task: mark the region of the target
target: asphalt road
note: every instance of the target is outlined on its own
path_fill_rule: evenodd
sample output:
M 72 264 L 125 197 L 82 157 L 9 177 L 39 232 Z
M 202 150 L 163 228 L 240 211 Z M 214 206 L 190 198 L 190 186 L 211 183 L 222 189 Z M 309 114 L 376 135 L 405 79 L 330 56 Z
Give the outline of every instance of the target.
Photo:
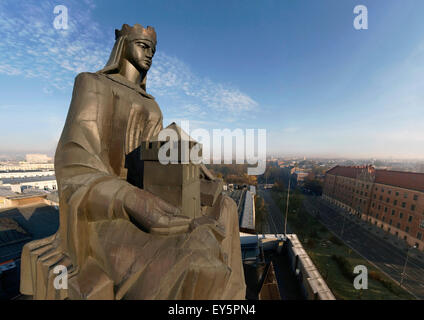
M 305 299 L 296 277 L 292 271 L 290 265 L 290 261 L 287 255 L 274 256 L 273 262 L 275 271 L 281 281 L 279 281 L 279 289 L 282 300 L 303 300 Z M 284 216 L 272 198 L 270 191 L 258 188 L 257 191 L 260 196 L 264 199 L 268 212 L 268 223 L 271 232 L 278 234 L 284 233 Z M 286 232 L 291 233 L 289 227 Z
M 345 218 L 343 214 L 324 202 L 324 200 L 319 200 L 313 197 L 307 197 L 303 204 L 310 214 L 315 215 L 319 211 L 319 219 L 328 229 L 332 231 L 348 245 L 366 259 L 371 262 L 395 281 L 399 282 L 401 278 L 401 273 L 405 263 L 406 255 L 406 251 L 401 249 L 382 239 L 375 235 L 366 228 L 366 224 L 362 225 L 348 217 Z M 403 282 L 405 288 L 419 299 L 424 299 L 424 263 L 410 256 L 408 262 Z
M 268 217 L 268 221 L 271 231 L 280 234 L 284 233 L 284 214 L 282 213 L 272 197 L 270 190 L 260 189 L 258 188 L 257 192 L 264 200 L 266 204 L 269 213 Z M 287 229 L 287 233 L 292 233 L 288 224 Z

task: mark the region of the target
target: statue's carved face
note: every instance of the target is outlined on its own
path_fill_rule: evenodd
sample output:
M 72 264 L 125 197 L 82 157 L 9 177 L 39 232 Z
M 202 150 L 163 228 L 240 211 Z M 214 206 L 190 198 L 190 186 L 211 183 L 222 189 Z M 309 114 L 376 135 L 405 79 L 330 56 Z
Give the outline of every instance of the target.
M 153 57 L 156 49 L 154 42 L 148 39 L 136 39 L 128 42 L 127 45 L 126 56 L 128 61 L 130 61 L 138 71 L 143 72 L 147 72 L 151 66 Z

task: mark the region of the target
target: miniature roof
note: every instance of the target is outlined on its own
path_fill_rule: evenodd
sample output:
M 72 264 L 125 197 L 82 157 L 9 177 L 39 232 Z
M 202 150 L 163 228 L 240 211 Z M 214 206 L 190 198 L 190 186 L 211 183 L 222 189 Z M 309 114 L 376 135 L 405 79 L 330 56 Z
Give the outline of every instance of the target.
M 198 142 L 191 137 L 182 129 L 174 122 L 169 125 L 169 126 L 162 130 L 170 129 L 173 130 L 177 133 L 179 142 L 180 141 L 185 141 Z M 162 141 L 166 141 L 166 139 L 159 139 L 159 134 L 150 139 L 150 142 Z

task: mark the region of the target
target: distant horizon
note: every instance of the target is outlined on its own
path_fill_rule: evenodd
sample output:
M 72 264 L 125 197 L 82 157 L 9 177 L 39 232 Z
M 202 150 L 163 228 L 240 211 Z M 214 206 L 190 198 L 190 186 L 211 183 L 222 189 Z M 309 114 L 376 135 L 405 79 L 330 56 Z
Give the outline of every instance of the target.
M 306 160 L 341 160 L 364 161 L 385 161 L 418 162 L 424 162 L 424 157 L 418 158 L 401 158 L 393 156 L 392 157 L 376 156 L 363 156 L 361 157 L 357 156 L 335 155 L 336 154 L 331 155 L 307 154 L 280 153 L 273 152 L 275 153 L 267 153 L 267 161 L 271 158 L 287 159 L 294 158 L 300 160 L 306 157 Z M 54 152 L 49 152 L 41 150 L 15 151 L 0 151 L 0 161 L 5 158 L 25 158 L 25 155 L 30 154 L 44 154 L 54 159 Z

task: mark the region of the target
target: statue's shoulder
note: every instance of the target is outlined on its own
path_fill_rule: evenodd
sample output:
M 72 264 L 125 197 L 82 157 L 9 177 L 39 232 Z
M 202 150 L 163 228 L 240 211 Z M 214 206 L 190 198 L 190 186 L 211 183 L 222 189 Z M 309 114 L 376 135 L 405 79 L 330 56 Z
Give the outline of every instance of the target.
M 96 81 L 100 80 L 100 78 L 99 74 L 95 73 L 87 72 L 82 72 L 78 74 L 75 79 L 77 80 L 90 81 Z
M 101 94 L 105 94 L 105 93 L 110 91 L 110 85 L 107 80 L 105 76 L 101 74 L 88 72 L 83 72 L 78 74 L 75 78 L 74 89 L 75 92 L 78 92 L 78 94 L 83 94 L 84 92 L 97 95 Z
M 83 72 L 78 74 L 75 78 L 75 84 L 82 84 L 85 86 L 103 86 L 107 84 L 107 79 L 103 74 L 87 72 Z

